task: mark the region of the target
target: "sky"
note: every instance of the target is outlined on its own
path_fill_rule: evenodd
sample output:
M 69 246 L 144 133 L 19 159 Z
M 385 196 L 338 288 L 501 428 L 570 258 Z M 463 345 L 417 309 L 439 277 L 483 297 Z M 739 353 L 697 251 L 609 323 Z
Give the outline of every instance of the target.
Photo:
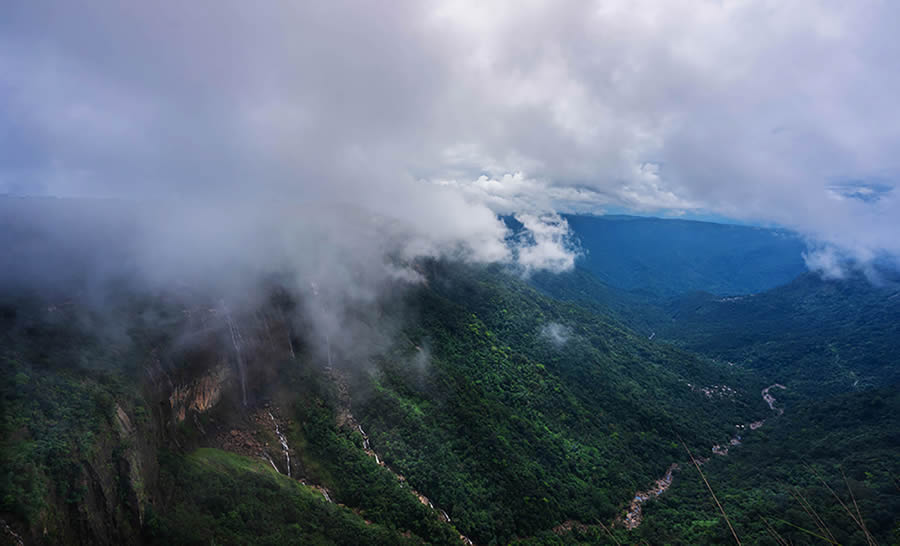
M 177 244 L 188 231 L 202 231 L 192 249 L 218 236 L 243 242 L 222 252 L 241 252 L 261 237 L 259 218 L 272 230 L 302 215 L 289 208 L 329 203 L 394 219 L 416 236 L 402 238 L 408 255 L 456 254 L 476 261 L 512 261 L 525 270 L 570 268 L 573 256 L 557 213 L 631 212 L 664 216 L 704 217 L 791 228 L 809 239 L 809 267 L 833 272 L 849 259 L 861 264 L 900 256 L 900 203 L 895 187 L 900 164 L 900 72 L 893 67 L 900 54 L 895 25 L 900 18 L 900 4 L 889 1 L 640 1 L 317 1 L 75 2 L 39 0 L 3 4 L 0 26 L 0 194 L 131 198 L 167 203 L 165 245 Z M 512 250 L 499 214 L 518 214 L 534 235 L 532 247 Z M 207 218 L 217 229 L 197 229 L 197 217 Z M 146 239 L 163 237 L 157 228 Z

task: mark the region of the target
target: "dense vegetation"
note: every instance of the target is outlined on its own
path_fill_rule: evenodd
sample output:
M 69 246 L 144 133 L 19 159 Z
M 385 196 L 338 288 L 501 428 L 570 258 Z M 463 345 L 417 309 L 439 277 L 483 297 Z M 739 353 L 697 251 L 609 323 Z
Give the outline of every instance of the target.
M 900 390 L 895 387 L 841 395 L 827 400 L 789 400 L 784 415 L 746 439 L 745 444 L 725 458 L 716 457 L 702 468 L 741 538 L 747 544 L 778 544 L 771 531 L 795 544 L 828 543 L 815 535 L 843 544 L 867 544 L 863 529 L 853 519 L 861 515 L 868 531 L 882 544 L 900 542 L 897 515 L 900 511 L 900 459 L 896 456 L 900 442 Z M 636 531 L 638 536 L 652 543 L 667 542 L 689 544 L 731 542 L 731 537 L 696 470 L 690 466 L 683 468 L 672 490 L 648 506 L 646 522 Z
M 815 274 L 806 274 L 784 286 L 761 294 L 743 297 L 721 298 L 701 293 L 689 294 L 672 302 L 664 312 L 670 319 L 661 322 L 659 333 L 690 349 L 756 369 L 779 381 L 790 381 L 794 389 L 817 394 L 833 394 L 854 390 L 895 385 L 900 381 L 900 284 L 888 277 L 881 278 L 876 285 L 862 276 L 839 280 L 824 280 Z
M 480 543 L 587 543 L 636 542 L 685 544 L 729 542 L 732 535 L 684 449 L 710 460 L 701 467 L 743 543 L 816 542 L 818 534 L 844 544 L 866 544 L 864 532 L 840 502 L 882 543 L 900 540 L 897 448 L 900 410 L 897 364 L 900 312 L 897 286 L 887 277 L 876 287 L 862 277 L 830 282 L 808 274 L 772 291 L 736 298 L 694 292 L 668 298 L 679 290 L 732 271 L 706 265 L 694 280 L 673 276 L 672 285 L 653 293 L 624 292 L 584 268 L 562 275 L 539 274 L 525 282 L 500 268 L 425 261 L 416 265 L 426 282 L 355 318 L 373 331 L 390 327 L 388 340 L 365 360 L 338 351 L 330 370 L 302 324 L 293 328 L 276 322 L 296 304 L 282 294 L 243 316 L 249 401 L 243 406 L 227 327 L 218 314 L 199 320 L 172 298 L 115 292 L 104 322 L 77 300 L 59 306 L 22 298 L 0 304 L 0 408 L 2 412 L 0 518 L 38 542 L 215 544 L 459 542 L 460 532 Z M 281 453 L 274 433 L 258 423 L 268 410 L 277 412 L 292 452 L 294 480 L 277 471 L 255 451 L 227 452 L 229 434 L 245 434 Z M 222 365 L 221 398 L 211 407 L 176 419 L 172 389 L 192 386 Z M 615 523 L 636 491 L 644 490 L 676 461 L 681 466 L 669 491 L 644 505 L 644 522 L 632 532 Z M 735 436 L 735 425 L 763 419 L 766 425 L 743 436 L 727 457 L 711 456 L 710 448 Z M 759 391 L 775 381 L 788 387 L 777 391 L 779 415 L 764 404 Z M 386 467 L 364 451 L 358 421 Z M 435 510 L 418 501 L 413 490 L 429 496 Z M 436 509 L 446 510 L 452 522 L 442 521 Z
M 0 511 L 26 521 L 40 519 L 54 532 L 62 532 L 62 528 L 71 525 L 68 519 L 83 520 L 88 514 L 78 514 L 79 507 L 91 494 L 83 460 L 95 458 L 113 460 L 112 419 L 114 403 L 131 404 L 133 394 L 116 368 L 117 361 L 124 364 L 125 355 L 116 354 L 94 337 L 49 317 L 38 319 L 44 313 L 30 302 L 19 301 L 0 305 L 0 364 L 2 368 L 0 387 L 0 413 L 2 420 L 0 438 Z
M 220 424 L 247 423 L 248 416 L 235 397 L 228 397 L 195 422 L 181 422 L 176 428 L 152 407 L 168 400 L 154 400 L 151 386 L 139 386 L 149 371 L 135 365 L 139 341 L 126 343 L 95 334 L 98 323 L 79 324 L 74 304 L 66 311 L 45 308 L 33 300 L 20 300 L 0 306 L 3 323 L 2 382 L 0 386 L 2 417 L 0 517 L 41 531 L 44 542 L 199 544 L 363 543 L 394 544 L 406 537 L 427 537 L 431 543 L 458 543 L 458 532 L 441 522 L 390 473 L 361 452 L 358 432 L 336 426 L 337 403 L 333 384 L 312 363 L 284 360 L 273 364 L 281 380 L 260 388 L 259 395 L 277 397 L 293 415 L 287 435 L 300 450 L 305 477 L 330 489 L 335 501 L 356 508 L 356 513 L 324 501 L 323 495 L 275 473 L 267 462 L 196 447 L 217 442 L 207 433 Z M 185 327 L 166 318 L 180 314 L 154 301 L 154 327 L 143 329 L 139 338 L 151 337 L 158 343 L 171 344 L 176 328 Z M 175 349 L 170 356 L 169 378 L 187 377 L 203 371 L 201 354 Z M 151 309 L 136 304 L 134 322 L 138 325 Z M 116 416 L 121 407 L 126 423 Z
M 566 519 L 609 522 L 622 513 L 626 499 L 664 473 L 668 465 L 684 457 L 679 435 L 696 449 L 725 441 L 736 423 L 758 418 L 767 411 L 757 393 L 761 383 L 741 370 L 708 362 L 664 345 L 653 344 L 609 320 L 543 297 L 525 284 L 495 271 L 435 264 L 429 275 L 429 289 L 415 295 L 419 316 L 409 334 L 411 343 L 430 353 L 430 364 L 418 375 L 408 373 L 402 362 L 414 360 L 418 351 L 412 347 L 409 355 L 395 355 L 361 414 L 388 462 L 401 467 L 412 483 L 446 508 L 464 532 L 481 542 L 504 541 L 550 528 Z M 690 389 L 689 385 L 734 385 L 739 391 L 734 397 L 708 398 Z
M 199 449 L 187 455 L 161 452 L 161 487 L 172 493 L 165 514 L 151 514 L 145 531 L 151 541 L 161 544 L 258 544 L 262 545 L 303 544 L 401 544 L 414 542 L 381 525 L 368 524 L 350 510 L 326 501 L 322 494 L 277 472 L 263 460 L 244 457 L 214 449 Z

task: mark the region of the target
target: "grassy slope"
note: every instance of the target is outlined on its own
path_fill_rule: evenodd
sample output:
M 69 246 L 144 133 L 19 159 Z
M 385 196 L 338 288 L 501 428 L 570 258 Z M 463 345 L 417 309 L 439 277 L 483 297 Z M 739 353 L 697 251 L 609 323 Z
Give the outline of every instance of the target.
M 408 541 L 397 532 L 379 524 L 369 524 L 349 509 L 327 502 L 321 493 L 277 472 L 262 459 L 253 459 L 214 449 L 202 448 L 186 455 L 164 453 L 162 459 L 162 485 L 174 493 L 164 516 L 151 515 L 146 531 L 152 542 L 162 544 L 313 544 L 401 544 Z

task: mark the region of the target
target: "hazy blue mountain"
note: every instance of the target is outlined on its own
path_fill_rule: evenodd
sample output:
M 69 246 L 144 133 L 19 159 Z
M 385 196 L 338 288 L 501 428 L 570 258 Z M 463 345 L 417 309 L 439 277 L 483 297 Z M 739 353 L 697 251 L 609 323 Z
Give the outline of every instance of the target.
M 801 239 L 788 231 L 773 229 L 687 220 L 624 216 L 601 216 L 567 215 L 567 220 L 573 233 L 579 240 L 584 253 L 578 264 L 611 286 L 655 298 L 673 296 L 687 292 L 701 290 L 720 295 L 757 293 L 786 283 L 807 270 L 801 255 L 805 247 Z

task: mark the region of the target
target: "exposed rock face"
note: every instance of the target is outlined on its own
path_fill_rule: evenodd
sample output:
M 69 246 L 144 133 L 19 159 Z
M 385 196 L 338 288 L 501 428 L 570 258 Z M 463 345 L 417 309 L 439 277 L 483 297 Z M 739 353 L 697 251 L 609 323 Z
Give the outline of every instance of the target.
M 110 340 L 109 352 L 141 367 L 122 372 L 132 390 L 122 397 L 114 393 L 104 405 L 105 416 L 92 424 L 90 450 L 73 455 L 64 480 L 47 480 L 46 508 L 27 521 L 14 514 L 0 514 L 0 544 L 144 544 L 145 516 L 165 510 L 170 499 L 159 480 L 159 450 L 185 451 L 210 445 L 254 457 L 270 454 L 279 472 L 302 477 L 301 461 L 288 443 L 289 420 L 274 407 L 263 409 L 258 398 L 247 400 L 249 393 L 261 390 L 258 386 L 277 384 L 276 368 L 270 364 L 295 357 L 292 329 L 282 308 L 264 305 L 257 313 L 237 313 L 229 325 L 220 307 L 200 303 L 182 309 L 161 301 L 173 323 L 153 323 L 152 334 L 124 347 Z M 56 321 L 78 316 L 83 311 L 68 301 L 49 310 Z M 242 337 L 236 353 L 231 335 L 231 328 Z
M 224 387 L 230 376 L 230 370 L 226 365 L 220 364 L 187 384 L 176 385 L 169 397 L 170 406 L 177 422 L 183 422 L 189 410 L 202 413 L 212 408 L 221 399 Z
M 77 467 L 72 469 L 74 482 L 78 484 L 79 502 L 70 502 L 65 498 L 66 492 L 53 488 L 49 493 L 47 510 L 31 529 L 24 530 L 12 544 L 97 544 L 106 545 L 142 543 L 141 530 L 145 511 L 151 503 L 152 487 L 158 472 L 156 456 L 158 449 L 152 421 L 143 418 L 138 420 L 129 415 L 130 410 L 116 403 L 109 422 L 95 431 L 97 440 L 90 456 L 84 458 Z M 16 538 L 16 531 L 10 528 L 2 530 L 7 538 Z M 0 535 L 0 545 L 5 543 Z

